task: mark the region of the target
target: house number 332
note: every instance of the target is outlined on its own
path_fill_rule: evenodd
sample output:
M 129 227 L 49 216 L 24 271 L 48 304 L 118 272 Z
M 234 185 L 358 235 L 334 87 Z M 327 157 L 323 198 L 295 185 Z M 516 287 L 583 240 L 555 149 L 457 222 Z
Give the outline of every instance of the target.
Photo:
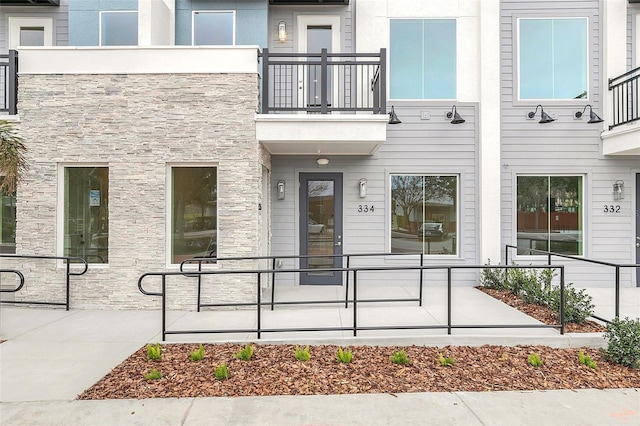
M 360 213 L 365 213 L 374 212 L 374 205 L 358 205 L 358 207 L 357 211 Z
M 603 211 L 606 213 L 620 213 L 621 208 L 620 205 L 604 205 L 604 207 Z

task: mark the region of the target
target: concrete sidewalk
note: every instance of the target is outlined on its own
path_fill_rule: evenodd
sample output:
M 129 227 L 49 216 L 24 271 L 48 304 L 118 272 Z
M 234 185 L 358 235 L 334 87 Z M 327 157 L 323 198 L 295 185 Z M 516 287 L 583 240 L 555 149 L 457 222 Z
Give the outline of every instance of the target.
M 421 394 L 235 398 L 207 398 L 170 400 L 74 401 L 77 396 L 146 343 L 161 341 L 160 311 L 87 311 L 18 307 L 0 305 L 0 339 L 7 339 L 0 346 L 0 424 L 398 424 L 412 422 L 422 424 L 637 424 L 640 419 L 640 394 L 634 390 L 471 393 L 427 393 Z M 454 329 L 451 336 L 444 330 L 407 330 L 359 331 L 357 338 L 349 331 L 265 333 L 260 341 L 254 333 L 169 335 L 167 342 L 237 342 L 362 345 L 428 345 L 541 344 L 558 347 L 603 346 L 602 334 L 559 334 L 555 329 Z M 391 325 L 446 324 L 446 291 L 441 288 L 431 288 L 422 307 L 415 303 L 365 304 L 358 305 L 358 324 L 362 326 Z M 537 324 L 535 320 L 473 288 L 454 288 L 453 324 Z M 325 306 L 266 309 L 262 311 L 262 327 L 311 327 L 326 326 L 347 327 L 353 322 L 353 308 Z M 201 312 L 169 312 L 168 329 L 253 328 L 256 324 L 255 310 Z M 630 289 L 624 292 L 622 316 L 638 312 L 638 290 Z M 282 300 L 295 300 L 300 294 L 284 291 L 278 294 Z M 385 297 L 385 288 L 374 288 L 371 297 Z M 610 299 L 608 292 L 601 292 L 603 298 Z M 330 292 L 338 290 L 326 288 L 318 291 Z

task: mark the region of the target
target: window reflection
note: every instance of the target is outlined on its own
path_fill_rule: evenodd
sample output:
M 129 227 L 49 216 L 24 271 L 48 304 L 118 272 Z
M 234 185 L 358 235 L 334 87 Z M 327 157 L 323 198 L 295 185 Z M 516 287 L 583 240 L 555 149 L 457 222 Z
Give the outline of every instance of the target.
M 520 249 L 519 254 L 535 254 L 524 249 L 533 249 L 568 254 L 579 255 L 583 254 L 582 193 L 582 176 L 517 176 L 517 244 Z
M 422 253 L 432 255 L 457 255 L 457 176 L 392 175 L 391 181 L 391 253 Z
M 64 243 L 63 250 L 64 256 L 84 258 L 89 263 L 108 263 L 109 217 L 108 203 L 109 199 L 109 180 L 107 167 L 71 167 L 65 168 L 64 231 Z
M 177 167 L 172 169 L 172 224 L 171 263 L 177 264 L 189 258 L 207 256 L 217 256 L 217 176 L 215 167 Z

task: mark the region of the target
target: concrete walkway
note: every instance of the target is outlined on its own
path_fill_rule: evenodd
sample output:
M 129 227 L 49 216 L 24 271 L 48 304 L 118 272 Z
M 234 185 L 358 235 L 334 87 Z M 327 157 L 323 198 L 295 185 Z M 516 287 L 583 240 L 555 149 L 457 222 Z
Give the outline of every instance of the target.
M 20 307 L 0 305 L 0 339 L 7 340 L 0 345 L 0 424 L 380 424 L 563 424 L 640 424 L 640 393 L 636 390 L 456 393 L 238 398 L 217 398 L 102 401 L 75 401 L 76 396 L 95 383 L 113 368 L 146 343 L 160 341 L 160 311 L 89 311 Z M 349 331 L 278 333 L 265 333 L 260 341 L 250 333 L 168 336 L 168 342 L 196 341 L 201 342 L 229 341 L 271 343 L 313 343 L 402 345 L 421 344 L 429 345 L 542 344 L 559 347 L 602 346 L 604 342 L 600 334 L 561 334 L 551 329 L 453 329 L 452 336 L 444 330 L 409 330 L 359 331 L 357 338 Z M 446 324 L 446 290 L 430 288 L 422 308 L 413 303 L 361 304 L 358 308 L 358 324 L 362 326 L 385 325 Z M 454 288 L 453 324 L 536 324 L 535 320 L 471 288 Z M 286 308 L 279 306 L 273 311 L 263 310 L 262 327 L 350 326 L 353 320 L 353 310 L 338 306 L 326 306 Z M 168 329 L 198 329 L 255 327 L 256 311 L 226 311 L 222 312 L 169 312 Z M 640 308 L 637 289 L 625 289 L 621 315 L 633 316 Z M 279 300 L 294 300 L 300 296 L 293 291 L 278 293 Z M 385 289 L 371 289 L 378 297 L 385 297 Z M 600 296 L 608 300 L 608 292 Z

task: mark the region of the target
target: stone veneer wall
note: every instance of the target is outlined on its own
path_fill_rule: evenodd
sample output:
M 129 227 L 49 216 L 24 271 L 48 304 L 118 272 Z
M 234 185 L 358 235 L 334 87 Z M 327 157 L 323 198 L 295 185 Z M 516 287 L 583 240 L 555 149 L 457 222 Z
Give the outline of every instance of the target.
M 107 165 L 109 169 L 109 265 L 91 265 L 87 275 L 71 278 L 71 308 L 156 308 L 160 306 L 160 298 L 141 295 L 136 282 L 142 273 L 167 270 L 167 193 L 168 165 L 188 164 L 192 165 L 211 164 L 218 166 L 218 252 L 220 257 L 258 255 L 261 242 L 259 204 L 261 197 L 261 173 L 264 154 L 256 139 L 254 117 L 258 104 L 258 74 L 132 74 L 128 75 L 20 75 L 19 88 L 21 131 L 28 148 L 31 167 L 25 181 L 18 190 L 17 254 L 57 255 L 57 239 L 62 238 L 62 230 L 57 228 L 61 193 L 58 179 L 64 165 Z M 27 273 L 27 287 L 18 297 L 24 300 L 64 300 L 64 266 L 51 261 L 20 261 L 21 270 Z M 255 301 L 255 277 L 234 276 L 210 277 L 204 281 L 216 284 L 205 286 L 216 301 Z M 195 308 L 196 279 L 176 276 L 168 278 L 169 308 Z M 159 291 L 160 278 L 145 281 L 145 287 L 153 291 Z M 233 268 L 255 268 L 256 262 L 236 263 Z

